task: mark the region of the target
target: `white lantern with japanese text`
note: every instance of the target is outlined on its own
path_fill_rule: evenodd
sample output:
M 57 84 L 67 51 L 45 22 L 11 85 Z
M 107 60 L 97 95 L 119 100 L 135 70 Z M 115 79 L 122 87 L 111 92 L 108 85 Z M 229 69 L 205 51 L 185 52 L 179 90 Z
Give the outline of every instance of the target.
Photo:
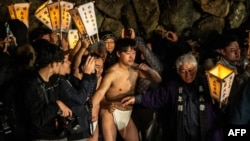
M 70 10 L 69 11 L 74 22 L 81 35 L 87 37 L 90 42 L 90 44 L 93 44 L 99 42 L 99 39 L 98 30 L 96 18 L 95 11 L 94 3 L 92 2 L 88 2 L 88 3 L 81 5 L 80 6 Z
M 208 80 L 210 93 L 213 103 L 215 103 L 215 101 L 219 102 L 219 105 L 221 108 L 222 104 L 227 104 L 229 95 L 230 93 L 232 84 L 235 76 L 235 72 L 231 69 L 219 63 L 217 65 L 210 70 L 206 72 L 206 73 Z

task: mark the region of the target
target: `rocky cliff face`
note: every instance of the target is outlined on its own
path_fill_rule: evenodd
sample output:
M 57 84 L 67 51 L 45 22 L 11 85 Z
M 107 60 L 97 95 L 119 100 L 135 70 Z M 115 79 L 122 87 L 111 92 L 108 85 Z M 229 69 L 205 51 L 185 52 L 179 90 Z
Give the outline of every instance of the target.
M 120 32 L 124 25 L 134 28 L 137 34 L 144 37 L 150 37 L 152 31 L 160 29 L 164 26 L 171 26 L 176 29 L 176 33 L 180 34 L 184 28 L 193 26 L 199 28 L 203 34 L 211 30 L 215 30 L 221 32 L 225 29 L 232 29 L 241 28 L 244 30 L 249 29 L 250 24 L 248 23 L 250 6 L 250 0 L 95 0 L 96 12 L 97 20 L 99 31 L 107 30 L 111 30 L 118 36 L 120 36 Z M 1 8 L 0 15 L 0 20 L 4 21 L 10 18 L 7 8 L 7 5 L 24 2 L 31 2 L 29 14 L 30 28 L 31 29 L 39 25 L 39 21 L 34 16 L 35 10 L 46 0 L 2 0 L 0 3 Z M 66 1 L 75 3 L 76 7 L 92 0 L 64 0 Z M 126 20 L 124 21 L 124 16 Z

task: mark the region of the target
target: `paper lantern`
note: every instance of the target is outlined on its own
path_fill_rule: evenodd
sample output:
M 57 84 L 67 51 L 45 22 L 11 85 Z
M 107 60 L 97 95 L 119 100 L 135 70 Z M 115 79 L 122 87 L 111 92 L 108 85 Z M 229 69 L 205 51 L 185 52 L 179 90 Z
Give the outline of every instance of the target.
M 69 12 L 75 24 L 81 35 L 87 37 L 90 42 L 90 44 L 93 44 L 99 42 L 99 39 L 98 30 L 96 18 L 95 11 L 94 3 L 92 2 L 88 2 L 88 3 L 78 6 L 80 7 L 76 7 L 73 9 L 69 10 Z
M 74 8 L 70 10 L 69 11 L 69 12 L 77 28 L 82 36 L 86 36 L 87 34 L 84 24 L 79 14 L 78 9 L 79 8 Z
M 52 30 L 52 29 L 49 13 L 47 7 L 48 3 L 49 4 L 53 2 L 50 0 L 46 2 L 42 4 L 42 5 L 38 7 L 35 13 L 35 17 L 46 26 Z
M 78 29 L 77 31 L 77 29 L 70 29 L 68 33 L 68 37 L 67 35 L 70 49 L 73 49 L 76 45 L 79 39 Z
M 214 104 L 216 100 L 221 108 L 222 104 L 227 104 L 229 95 L 230 93 L 232 84 L 235 76 L 235 72 L 231 69 L 219 63 L 217 65 L 210 70 L 206 72 L 206 73 L 208 80 L 209 87 L 210 93 L 213 102 Z
M 68 32 L 69 29 L 71 24 L 71 17 L 68 11 L 68 10 L 73 8 L 74 6 L 74 4 L 69 2 L 63 1 L 52 2 L 51 0 L 50 0 L 46 2 L 39 7 L 38 8 L 35 13 L 35 17 L 48 27 L 53 31 L 60 32 Z
M 29 27 L 29 13 L 30 3 L 15 3 L 17 4 L 12 4 L 8 6 L 8 9 L 11 19 L 17 19 L 23 22 L 27 27 L 28 29 Z

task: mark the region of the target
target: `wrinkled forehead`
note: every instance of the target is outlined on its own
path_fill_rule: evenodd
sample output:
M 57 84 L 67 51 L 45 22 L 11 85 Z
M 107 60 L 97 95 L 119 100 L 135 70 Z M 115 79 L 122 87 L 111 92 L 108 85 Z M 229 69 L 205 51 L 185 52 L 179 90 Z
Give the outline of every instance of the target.
M 179 70 L 187 70 L 197 68 L 197 66 L 196 66 L 192 63 L 187 62 L 185 63 L 184 64 L 180 66 Z

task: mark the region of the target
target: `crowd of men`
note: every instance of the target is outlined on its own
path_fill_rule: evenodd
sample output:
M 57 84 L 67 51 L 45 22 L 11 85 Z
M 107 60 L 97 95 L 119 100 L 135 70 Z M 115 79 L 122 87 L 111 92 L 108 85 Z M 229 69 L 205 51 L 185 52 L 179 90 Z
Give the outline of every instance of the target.
M 184 29 L 179 37 L 172 28 L 166 28 L 154 31 L 150 40 L 137 35 L 132 28 L 121 30 L 121 36 L 117 37 L 110 31 L 100 31 L 100 41 L 94 43 L 89 42 L 88 38 L 81 37 L 74 49 L 69 48 L 67 33 L 60 33 L 61 35 L 45 27 L 38 27 L 32 30 L 28 29 L 25 24 L 18 20 L 10 20 L 0 24 L 0 74 L 1 140 L 6 141 L 24 140 L 41 141 L 113 141 L 117 140 L 132 141 L 153 141 L 157 135 L 157 140 L 194 141 L 223 141 L 227 139 L 228 128 L 233 128 L 236 124 L 248 128 L 250 121 L 250 107 L 249 82 L 250 73 L 249 54 L 247 54 L 247 37 L 241 36 L 237 32 L 227 31 L 222 33 L 214 32 L 204 40 L 199 33 L 197 28 L 191 27 Z M 236 73 L 230 93 L 228 103 L 221 107 L 213 103 L 209 91 L 209 87 L 205 72 L 214 67 L 218 62 L 231 69 Z M 127 29 L 131 35 L 126 36 Z

